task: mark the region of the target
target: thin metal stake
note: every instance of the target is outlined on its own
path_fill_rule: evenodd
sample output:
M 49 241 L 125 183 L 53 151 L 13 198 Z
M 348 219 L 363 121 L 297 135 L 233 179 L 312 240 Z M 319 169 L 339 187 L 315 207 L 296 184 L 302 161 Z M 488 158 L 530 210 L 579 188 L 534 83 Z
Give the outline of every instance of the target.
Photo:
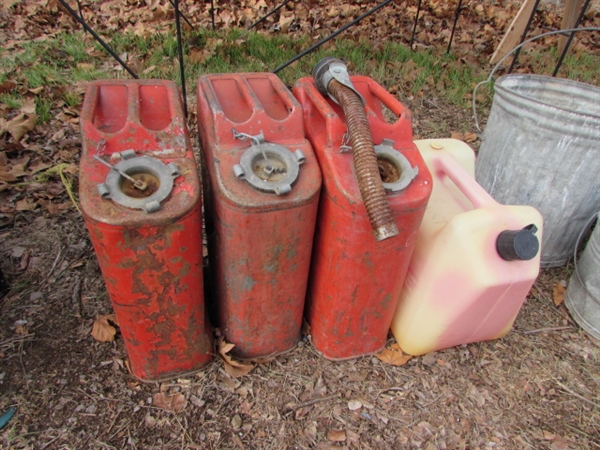
M 181 16 L 188 25 L 189 26 L 193 29 L 194 28 L 192 24 L 188 18 L 186 17 L 182 11 L 179 11 L 180 16 Z M 175 6 L 174 0 L 169 0 L 169 1 L 174 8 Z
M 562 52 L 552 75 L 554 77 L 556 77 L 561 66 L 567 54 L 573 39 L 575 35 L 575 32 L 571 32 Z M 583 6 L 581 10 L 580 14 L 573 28 L 577 29 L 583 20 L 586 11 L 590 4 L 591 0 L 586 0 L 586 2 Z
M 181 79 L 182 89 L 183 102 L 184 114 L 187 119 L 188 114 L 186 89 L 185 72 L 182 44 L 181 29 L 180 17 L 179 4 L 179 0 L 174 0 L 175 16 L 177 38 L 177 42 L 179 62 Z
M 447 55 L 450 51 L 453 40 L 455 32 L 455 31 L 462 7 L 462 0 L 459 0 L 459 2 L 456 9 L 455 17 L 451 34 L 447 49 Z
M 381 8 L 392 2 L 394 0 L 386 0 L 349 23 L 333 33 L 299 54 L 287 62 L 281 65 L 272 71 L 272 73 L 277 73 L 291 64 L 296 61 L 313 51 L 322 45 L 335 37 L 347 29 L 356 24 L 365 18 L 369 16 Z
M 419 0 L 418 2 L 416 15 L 413 29 L 410 41 L 409 47 L 412 49 L 412 45 L 415 39 L 418 21 L 421 9 L 422 1 L 423 0 Z
M 215 30 L 215 13 L 214 0 L 211 0 L 211 6 L 210 11 L 211 17 L 212 29 Z
M 83 20 L 85 20 L 83 14 L 82 8 L 80 0 L 77 0 L 77 3 L 79 15 L 82 19 Z M 87 30 L 83 30 L 86 31 L 87 33 Z
M 540 0 L 536 0 L 536 2 L 531 13 L 523 33 L 520 40 L 519 45 L 523 43 L 528 33 L 539 5 Z M 520 47 L 516 50 L 508 70 L 508 73 L 511 73 L 517 62 L 521 49 Z
M 278 11 L 280 9 L 292 0 L 284 0 L 284 2 L 279 5 L 271 11 L 269 12 L 264 16 L 252 24 L 246 29 L 250 30 L 251 29 L 262 22 L 267 18 Z
M 76 12 L 67 4 L 65 0 L 58 0 L 61 4 L 71 15 L 74 18 L 83 26 L 85 30 L 89 32 L 105 49 L 133 78 L 138 79 L 138 75 L 131 69 L 129 67 L 116 53 Z

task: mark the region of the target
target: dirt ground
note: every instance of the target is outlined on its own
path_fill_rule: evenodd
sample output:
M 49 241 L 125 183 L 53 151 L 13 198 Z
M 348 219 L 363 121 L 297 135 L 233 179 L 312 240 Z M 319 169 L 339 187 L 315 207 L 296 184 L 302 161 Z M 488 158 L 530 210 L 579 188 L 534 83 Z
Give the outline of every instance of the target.
M 331 362 L 319 356 L 310 343 L 310 336 L 302 337 L 294 351 L 259 365 L 242 378 L 231 377 L 218 357 L 197 375 L 161 383 L 141 383 L 127 371 L 127 356 L 119 333 L 114 342 L 97 342 L 90 334 L 95 317 L 113 312 L 82 217 L 74 208 L 52 210 L 43 208 L 18 210 L 0 226 L 0 267 L 12 289 L 0 301 L 0 415 L 12 405 L 18 408 L 14 417 L 0 432 L 0 449 L 316 449 L 343 448 L 374 449 L 600 449 L 600 346 L 581 331 L 562 304 L 557 284 L 567 285 L 573 270 L 572 262 L 561 268 L 542 270 L 511 331 L 503 340 L 471 344 L 412 358 L 403 366 L 388 365 L 373 356 L 345 362 Z M 440 123 L 445 131 L 473 129 L 468 111 L 460 111 L 438 98 L 423 99 L 408 96 L 400 98 L 413 111 L 415 134 L 422 138 L 440 137 Z M 81 138 L 76 120 L 66 121 L 62 137 L 52 141 L 47 134 L 32 134 L 28 143 L 37 143 L 49 154 L 61 153 L 66 161 L 77 164 Z M 68 203 L 66 192 L 57 188 L 55 195 Z M 4 137 L 2 151 L 16 151 Z

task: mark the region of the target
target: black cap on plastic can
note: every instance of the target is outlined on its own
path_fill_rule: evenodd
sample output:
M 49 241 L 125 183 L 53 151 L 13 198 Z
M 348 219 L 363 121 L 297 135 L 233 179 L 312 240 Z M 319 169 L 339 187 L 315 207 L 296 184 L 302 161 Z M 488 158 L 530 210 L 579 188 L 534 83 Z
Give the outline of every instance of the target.
M 533 223 L 520 230 L 505 230 L 498 235 L 496 242 L 496 248 L 500 257 L 507 261 L 522 260 L 524 261 L 533 259 L 538 254 L 540 247 L 539 241 L 535 234 L 538 229 Z

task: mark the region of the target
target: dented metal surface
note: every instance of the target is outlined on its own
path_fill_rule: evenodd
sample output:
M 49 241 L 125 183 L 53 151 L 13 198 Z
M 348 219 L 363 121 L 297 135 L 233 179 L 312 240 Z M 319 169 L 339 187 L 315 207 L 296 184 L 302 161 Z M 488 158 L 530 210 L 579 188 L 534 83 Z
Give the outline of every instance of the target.
M 178 90 L 174 83 L 163 81 L 130 81 L 112 80 L 91 83 L 86 94 L 81 119 L 83 139 L 83 152 L 81 160 L 79 193 L 83 213 L 115 312 L 117 316 L 134 375 L 145 381 L 160 380 L 199 370 L 213 358 L 212 334 L 205 312 L 202 267 L 202 225 L 200 189 L 197 170 L 185 124 Z M 172 171 L 173 185 L 169 194 L 160 204 L 160 208 L 151 214 L 143 210 L 128 208 L 107 198 L 103 200 L 96 187 L 103 183 L 111 169 L 93 157 L 98 156 L 114 165 L 121 154 L 134 149 L 137 156 L 152 158 L 172 169 L 174 164 L 180 173 Z M 132 194 L 123 177 L 122 187 L 124 195 Z M 158 178 L 155 173 L 149 173 L 150 178 Z
M 318 158 L 323 175 L 323 190 L 321 196 L 307 299 L 307 318 L 310 323 L 313 346 L 328 359 L 347 359 L 377 352 L 384 346 L 416 239 L 417 232 L 431 192 L 431 176 L 412 139 L 412 130 L 409 111 L 382 87 L 368 77 L 351 77 L 352 83 L 365 100 L 365 109 L 374 144 L 393 143 L 393 150 L 404 156 L 416 173 L 407 185 L 399 190 L 388 192 L 386 197 L 399 232 L 397 236 L 378 242 L 374 240 L 368 215 L 362 200 L 351 153 L 345 152 L 346 119 L 340 106 L 319 92 L 311 78 L 303 78 L 296 83 L 293 91 L 303 107 L 305 128 Z M 398 118 L 389 124 L 384 117 L 384 106 Z M 381 167 L 388 175 L 395 173 L 387 167 Z M 393 163 L 394 159 L 388 158 L 385 163 Z M 403 168 L 397 167 L 399 177 Z
M 276 75 L 265 73 L 250 74 L 206 75 L 198 80 L 198 122 L 207 172 L 205 190 L 210 267 L 219 325 L 227 341 L 236 345 L 232 352 L 238 357 L 251 358 L 279 353 L 292 349 L 299 339 L 321 181 L 317 160 L 304 134 L 301 107 Z M 299 149 L 304 159 L 288 192 L 278 195 L 239 179 L 233 169 L 253 143 L 238 139 L 241 134 L 249 136 L 264 135 L 264 141 L 283 147 L 293 154 Z

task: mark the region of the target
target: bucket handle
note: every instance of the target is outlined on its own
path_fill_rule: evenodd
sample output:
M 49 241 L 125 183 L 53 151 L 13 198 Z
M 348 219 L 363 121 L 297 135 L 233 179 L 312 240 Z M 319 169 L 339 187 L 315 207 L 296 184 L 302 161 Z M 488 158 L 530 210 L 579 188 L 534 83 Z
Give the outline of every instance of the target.
M 475 180 L 458 162 L 455 158 L 447 154 L 438 154 L 434 160 L 433 166 L 438 175 L 444 174 L 454 183 L 473 205 L 476 208 L 484 208 L 482 207 L 497 205 L 497 203 Z
M 591 299 L 596 302 L 596 304 L 600 305 L 600 300 L 588 289 L 581 276 L 578 267 L 578 248 L 585 233 L 593 223 L 594 219 L 599 218 L 596 226 L 600 226 L 600 210 L 591 216 L 588 220 L 585 225 L 582 229 L 577 239 L 574 251 L 574 271 L 576 276 L 584 290 Z
M 477 84 L 473 90 L 472 99 L 473 118 L 477 129 L 480 133 L 484 132 L 482 131 L 479 125 L 477 114 L 476 94 L 479 87 L 490 82 L 492 79 L 496 71 L 500 66 L 511 54 L 525 45 L 536 40 L 550 35 L 583 31 L 600 31 L 600 27 L 588 27 L 584 28 L 574 28 L 562 30 L 557 30 L 544 33 L 529 39 L 516 46 L 505 55 L 492 69 L 487 79 Z

